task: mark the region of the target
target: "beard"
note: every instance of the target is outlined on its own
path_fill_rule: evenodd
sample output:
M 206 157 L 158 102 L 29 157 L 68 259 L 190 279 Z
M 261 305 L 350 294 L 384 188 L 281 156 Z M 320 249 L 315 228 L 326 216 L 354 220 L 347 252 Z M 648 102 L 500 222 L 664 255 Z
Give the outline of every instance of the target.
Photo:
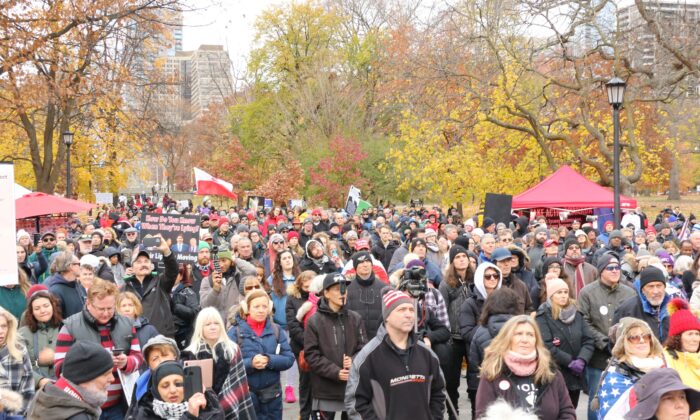
M 80 386 L 76 384 L 76 389 L 80 394 L 83 398 L 85 402 L 94 407 L 101 407 L 108 399 L 108 393 L 106 389 L 100 389 L 95 385 L 91 383 L 87 383 Z

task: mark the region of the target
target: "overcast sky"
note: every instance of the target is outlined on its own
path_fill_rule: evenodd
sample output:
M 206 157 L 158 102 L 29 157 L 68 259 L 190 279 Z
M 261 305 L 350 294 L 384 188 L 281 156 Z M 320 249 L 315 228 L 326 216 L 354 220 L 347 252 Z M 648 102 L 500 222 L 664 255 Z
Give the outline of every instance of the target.
M 262 11 L 273 5 L 289 3 L 289 0 L 201 0 L 193 3 L 198 10 L 184 13 L 183 50 L 192 50 L 197 48 L 202 44 L 215 44 L 222 45 L 228 50 L 235 67 L 245 64 L 245 59 L 252 47 L 254 32 L 253 26 L 256 18 L 260 15 Z

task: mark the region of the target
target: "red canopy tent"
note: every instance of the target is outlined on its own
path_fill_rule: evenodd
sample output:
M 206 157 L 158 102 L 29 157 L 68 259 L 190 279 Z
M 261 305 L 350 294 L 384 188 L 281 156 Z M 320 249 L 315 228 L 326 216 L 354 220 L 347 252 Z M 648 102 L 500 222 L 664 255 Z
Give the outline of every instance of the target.
M 512 209 L 552 208 L 564 209 L 614 208 L 614 194 L 611 190 L 601 186 L 589 180 L 568 166 L 564 165 L 544 180 L 532 188 L 513 197 L 512 204 Z M 620 208 L 625 209 L 637 208 L 637 203 L 635 199 L 620 195 Z
M 23 196 L 15 200 L 16 215 L 16 219 L 20 219 L 59 213 L 75 213 L 87 211 L 95 207 L 95 204 L 85 202 L 47 194 L 39 192 L 35 192 Z

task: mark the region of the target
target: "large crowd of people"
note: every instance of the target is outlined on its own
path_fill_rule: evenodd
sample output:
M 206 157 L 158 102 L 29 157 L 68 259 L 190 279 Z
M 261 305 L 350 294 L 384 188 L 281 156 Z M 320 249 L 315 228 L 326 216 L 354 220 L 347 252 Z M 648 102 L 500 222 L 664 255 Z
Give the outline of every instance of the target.
M 307 208 L 256 210 L 214 207 L 207 197 L 200 206 L 181 207 L 166 195 L 155 200 L 136 197 L 71 220 L 66 226 L 34 236 L 21 229 L 16 234 L 18 284 L 0 287 L 0 414 L 6 418 L 53 419 L 282 419 L 285 403 L 295 408 L 300 419 L 503 418 L 575 419 L 584 392 L 588 420 L 700 418 L 700 297 L 700 224 L 677 209 L 663 209 L 653 221 L 639 209 L 626 213 L 620 226 L 584 217 L 549 226 L 545 217 L 513 214 L 510 221 L 496 222 L 488 217 L 464 217 L 454 209 L 386 205 L 349 215 L 342 209 Z M 145 212 L 196 214 L 201 220 L 197 239 L 172 243 L 159 234 L 154 249 L 145 248 L 140 219 Z M 197 255 L 193 264 L 178 263 L 180 251 Z M 458 402 L 465 387 L 470 407 Z

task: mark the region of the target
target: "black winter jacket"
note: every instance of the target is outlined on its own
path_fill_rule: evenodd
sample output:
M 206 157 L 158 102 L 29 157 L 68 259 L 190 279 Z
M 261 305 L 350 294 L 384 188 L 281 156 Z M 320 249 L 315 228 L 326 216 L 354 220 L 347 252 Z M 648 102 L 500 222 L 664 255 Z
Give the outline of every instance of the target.
M 57 273 L 54 277 L 51 285 L 48 290 L 57 297 L 59 298 L 63 318 L 65 319 L 73 315 L 82 311 L 84 304 L 84 299 L 80 291 L 80 288 L 77 279 L 74 281 L 68 281 L 61 275 Z
M 375 337 L 379 328 L 383 321 L 382 310 L 382 296 L 381 291 L 386 285 L 375 278 L 373 272 L 368 280 L 363 280 L 356 276 L 347 289 L 347 299 L 346 308 L 358 313 L 364 322 L 368 340 L 370 340 Z
M 341 308 L 339 312 L 332 312 L 325 298 L 321 297 L 318 302 L 318 309 L 308 320 L 304 337 L 304 343 L 305 359 L 311 368 L 311 386 L 313 398 L 343 401 L 346 383 L 338 379 L 338 375 L 342 367 L 344 354 L 353 358 L 367 341 L 366 334 L 363 321 L 356 312 Z
M 304 349 L 304 323 L 297 320 L 296 316 L 299 309 L 308 299 L 310 293 L 301 291 L 294 282 L 287 287 L 287 297 L 285 310 L 287 323 L 287 327 L 290 338 L 289 342 L 293 352 L 298 359 L 300 351 Z
M 466 347 L 467 354 L 468 354 L 471 342 L 478 326 L 478 322 L 481 315 L 482 309 L 486 298 L 482 296 L 473 284 L 469 285 L 470 297 L 463 302 L 459 310 L 459 319 L 460 335 Z
M 568 325 L 561 321 L 553 319 L 551 305 L 547 301 L 539 307 L 536 317 L 536 321 L 540 329 L 543 341 L 561 371 L 567 386 L 568 390 L 578 390 L 585 389 L 584 376 L 575 376 L 567 367 L 572 360 L 579 358 L 589 363 L 594 351 L 594 339 L 589 326 L 585 322 L 581 313 L 577 312 L 572 323 Z
M 394 252 L 401 246 L 399 242 L 395 240 L 391 240 L 385 247 L 382 243 L 377 243 L 372 249 L 372 254 L 375 258 L 381 262 L 387 272 L 388 272 L 389 268 Z
M 339 271 L 339 270 L 331 260 L 326 261 L 319 267 L 312 259 L 307 256 L 304 256 L 299 263 L 300 269 L 302 271 L 310 270 L 315 272 L 317 274 L 324 274 L 335 273 Z
M 196 317 L 200 310 L 200 306 L 198 297 L 191 286 L 186 286 L 180 283 L 172 292 L 174 323 L 176 330 L 175 339 L 180 349 L 184 349 L 189 343 L 193 330 Z
M 468 389 L 477 390 L 480 380 L 479 373 L 485 350 L 503 326 L 512 316 L 508 314 L 497 314 L 489 317 L 486 326 L 478 326 L 471 341 L 469 352 L 467 378 Z
M 472 294 L 473 283 L 460 283 L 455 287 L 448 286 L 447 281 L 443 280 L 438 287 L 438 289 L 443 297 L 447 308 L 451 331 L 452 340 L 463 340 L 460 330 L 460 322 L 459 324 L 460 311 L 462 306 Z
M 211 390 L 208 390 L 204 393 L 207 404 L 205 409 L 200 409 L 198 417 L 192 416 L 188 411 L 180 417 L 180 420 L 200 419 L 209 420 L 224 420 L 224 413 L 220 406 L 217 395 Z M 139 401 L 136 407 L 130 407 L 125 418 L 127 420 L 161 420 L 161 418 L 153 412 L 153 395 L 149 390 Z
M 178 275 L 178 264 L 175 256 L 172 252 L 167 256 L 162 257 L 165 268 L 164 273 L 155 275 L 152 273 L 145 277 L 142 283 L 145 287 L 141 294 L 137 291 L 141 287 L 135 287 L 135 282 L 139 282 L 136 278 L 131 276 L 124 279 L 125 283 L 122 287 L 122 291 L 129 291 L 141 297 L 141 301 L 143 308 L 143 314 L 160 333 L 173 339 L 176 331 L 174 321 L 174 316 L 171 307 L 171 299 L 170 294 Z

